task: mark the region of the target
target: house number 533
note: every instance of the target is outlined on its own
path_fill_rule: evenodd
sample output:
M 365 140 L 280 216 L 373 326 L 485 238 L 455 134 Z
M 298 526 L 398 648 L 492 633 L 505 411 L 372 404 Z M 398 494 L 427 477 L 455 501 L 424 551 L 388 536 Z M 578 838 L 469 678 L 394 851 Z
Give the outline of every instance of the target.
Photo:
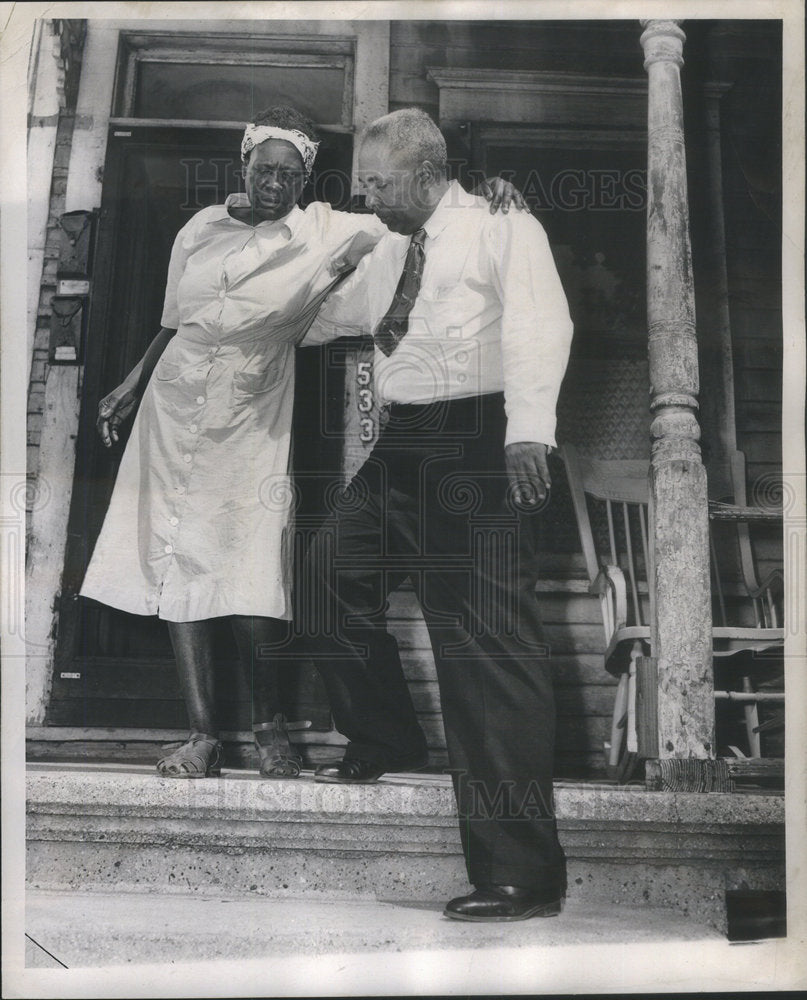
M 359 361 L 357 368 L 358 400 L 358 408 L 360 416 L 360 440 L 366 443 L 372 441 L 374 434 L 374 424 L 370 414 L 373 408 L 374 399 L 372 385 L 372 366 L 370 361 Z

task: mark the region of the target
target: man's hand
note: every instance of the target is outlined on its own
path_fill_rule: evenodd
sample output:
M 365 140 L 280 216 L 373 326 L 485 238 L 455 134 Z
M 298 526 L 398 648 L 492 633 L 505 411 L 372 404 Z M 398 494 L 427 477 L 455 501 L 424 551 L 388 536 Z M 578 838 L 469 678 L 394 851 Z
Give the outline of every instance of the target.
M 517 442 L 506 446 L 505 453 L 505 462 L 516 505 L 526 510 L 537 510 L 546 498 L 551 485 L 547 462 L 548 446 L 542 443 L 532 442 Z
M 509 181 L 501 177 L 485 178 L 478 186 L 474 192 L 486 198 L 490 203 L 490 211 L 492 215 L 501 210 L 503 214 L 507 214 L 512 203 L 517 210 L 530 210 L 521 192 Z
M 105 447 L 110 448 L 113 442 L 118 442 L 118 427 L 124 420 L 128 418 L 138 403 L 140 396 L 136 389 L 132 389 L 124 382 L 99 402 L 96 427 Z

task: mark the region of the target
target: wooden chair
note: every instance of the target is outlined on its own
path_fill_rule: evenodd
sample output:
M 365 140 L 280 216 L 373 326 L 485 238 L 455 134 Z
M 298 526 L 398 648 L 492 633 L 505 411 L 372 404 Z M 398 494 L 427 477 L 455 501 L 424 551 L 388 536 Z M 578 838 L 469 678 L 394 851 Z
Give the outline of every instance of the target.
M 751 537 L 751 525 L 765 523 L 781 525 L 782 511 L 772 507 L 747 506 L 745 455 L 738 450 L 731 456 L 731 469 L 734 503 L 713 502 L 709 503 L 712 582 L 714 601 L 714 656 L 734 664 L 734 660 L 742 661 L 737 666 L 747 665 L 750 653 L 760 659 L 781 655 L 784 640 L 783 613 L 784 576 L 780 568 L 768 572 L 762 581 L 758 580 Z M 761 757 L 759 706 L 764 701 L 783 703 L 785 695 L 780 691 L 756 691 L 747 670 L 742 673 L 742 692 L 716 690 L 715 699 L 743 702 L 750 757 Z M 723 563 L 717 551 L 722 527 L 728 528 L 727 534 L 737 542 L 741 575 L 740 590 L 753 625 L 739 629 L 728 624 L 732 616 L 730 602 L 732 595 L 726 592 L 724 577 L 718 570 Z
M 604 667 L 618 679 L 610 738 L 605 745 L 608 775 L 627 782 L 639 756 L 636 723 L 636 673 L 638 656 L 652 654 L 650 629 L 654 597 L 649 575 L 651 541 L 648 531 L 648 464 L 646 460 L 600 459 L 581 454 L 576 447 L 566 443 L 561 450 L 567 475 L 591 592 L 599 597 L 605 636 Z M 749 755 L 760 757 L 758 702 L 770 700 L 784 701 L 782 692 L 755 692 L 750 667 L 752 659 L 781 650 L 784 641 L 781 623 L 781 573 L 772 573 L 760 584 L 756 579 L 748 522 L 776 518 L 776 512 L 746 507 L 744 457 L 738 452 L 731 466 L 735 477 L 735 504 L 710 504 L 711 521 L 731 522 L 735 530 L 742 574 L 739 587 L 727 588 L 728 576 L 717 558 L 719 547 L 712 536 L 712 571 L 717 612 L 713 633 L 713 657 L 730 665 L 735 676 L 741 677 L 741 690 L 716 690 L 716 699 L 743 702 Z M 729 615 L 731 600 L 738 596 L 751 610 Z

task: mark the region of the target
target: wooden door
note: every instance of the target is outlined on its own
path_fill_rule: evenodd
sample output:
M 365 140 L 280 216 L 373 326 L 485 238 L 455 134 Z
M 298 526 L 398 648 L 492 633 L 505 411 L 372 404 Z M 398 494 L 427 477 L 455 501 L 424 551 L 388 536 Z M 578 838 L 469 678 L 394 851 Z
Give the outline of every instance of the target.
M 164 728 L 184 728 L 187 724 L 165 623 L 156 618 L 131 615 L 77 596 L 108 505 L 131 421 L 116 448 L 104 450 L 94 427 L 98 399 L 119 383 L 137 361 L 160 326 L 166 271 L 176 231 L 198 210 L 242 188 L 237 130 L 168 127 L 110 128 L 95 266 L 67 550 L 59 612 L 57 653 L 47 722 L 52 725 Z M 301 479 L 303 512 L 309 516 L 319 509 L 323 485 L 341 470 L 341 446 L 334 434 L 323 434 L 317 421 L 323 409 L 310 403 L 325 396 L 327 422 L 332 427 L 340 418 L 343 394 L 339 365 L 332 363 L 326 348 L 301 352 L 298 362 L 295 435 L 307 444 L 300 460 L 307 472 Z M 216 651 L 221 728 L 235 732 L 251 726 L 249 692 L 241 675 L 229 626 L 224 620 L 217 624 Z M 330 730 L 330 717 L 323 689 L 311 663 L 296 664 L 284 676 L 289 715 L 313 720 L 314 728 Z M 316 197 L 318 180 L 336 208 L 346 208 L 350 184 L 334 187 L 333 176 L 350 177 L 352 141 L 348 134 L 331 133 L 324 136 L 309 197 Z

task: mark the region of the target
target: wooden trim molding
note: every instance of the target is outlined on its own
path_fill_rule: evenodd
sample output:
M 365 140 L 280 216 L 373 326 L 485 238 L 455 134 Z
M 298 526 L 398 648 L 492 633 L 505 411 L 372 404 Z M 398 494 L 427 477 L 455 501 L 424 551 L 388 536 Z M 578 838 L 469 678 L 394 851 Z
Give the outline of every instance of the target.
M 184 741 L 188 735 L 188 729 L 132 728 L 116 727 L 27 726 L 25 735 L 28 742 L 161 742 Z M 294 731 L 293 742 L 340 746 L 347 744 L 347 739 L 336 731 L 303 731 Z M 253 735 L 251 731 L 223 731 L 220 736 L 223 741 L 252 743 Z
M 439 115 L 441 125 L 465 121 L 521 122 L 534 124 L 602 128 L 605 121 L 612 128 L 646 129 L 647 81 L 642 78 L 621 78 L 541 71 L 514 71 L 467 68 L 427 67 L 427 77 L 439 87 Z
M 478 142 L 488 145 L 522 147 L 528 145 L 541 146 L 545 148 L 558 148 L 565 147 L 580 149 L 582 145 L 587 150 L 646 149 L 646 133 L 642 131 L 618 131 L 606 129 L 586 129 L 583 136 L 579 129 L 569 128 L 541 127 L 516 123 L 503 126 L 485 123 L 474 127 L 474 134 Z
M 110 128 L 124 129 L 141 128 L 177 128 L 200 129 L 228 129 L 236 133 L 242 133 L 246 123 L 242 121 L 220 120 L 140 118 L 113 117 L 108 120 Z M 354 134 L 357 129 L 353 126 L 347 126 L 319 123 L 315 122 L 316 128 L 320 133 L 335 134 Z

